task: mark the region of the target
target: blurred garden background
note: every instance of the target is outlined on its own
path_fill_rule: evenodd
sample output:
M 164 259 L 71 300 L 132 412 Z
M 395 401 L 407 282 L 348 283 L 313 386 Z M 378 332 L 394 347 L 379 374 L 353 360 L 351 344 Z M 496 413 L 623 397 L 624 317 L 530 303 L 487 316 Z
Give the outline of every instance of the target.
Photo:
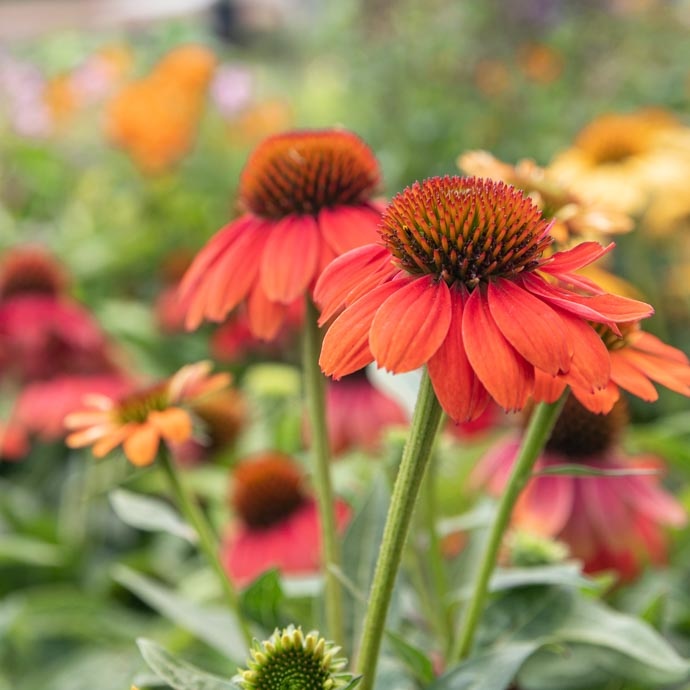
M 526 158 L 556 171 L 582 196 L 602 196 L 613 212 L 624 215 L 609 266 L 628 294 L 652 303 L 657 311 L 644 328 L 687 354 L 690 350 L 690 4 L 687 0 L 533 0 L 453 2 L 449 0 L 248 0 L 162 3 L 73 2 L 0 2 L 0 690 L 77 690 L 164 687 L 143 660 L 133 640 L 147 637 L 228 679 L 245 660 L 223 636 L 224 613 L 207 606 L 216 589 L 210 572 L 197 558 L 185 524 L 167 507 L 165 486 L 155 471 L 135 469 L 118 453 L 101 461 L 64 445 L 63 416 L 78 407 L 84 392 L 115 394 L 131 386 L 168 377 L 185 364 L 207 359 L 234 376 L 232 390 L 207 416 L 212 443 L 178 451 L 189 480 L 220 533 L 235 517 L 230 474 L 241 458 L 270 449 L 302 458 L 310 440 L 301 416 L 298 332 L 289 319 L 278 341 L 263 344 L 251 336 L 241 313 L 186 333 L 175 290 L 192 257 L 216 231 L 239 214 L 236 198 L 239 176 L 249 153 L 268 135 L 291 129 L 343 127 L 362 137 L 382 165 L 382 200 L 431 175 L 461 174 L 460 155 L 482 149 L 511 165 Z M 610 606 L 651 623 L 686 658 L 690 652 L 690 540 L 682 528 L 663 534 L 664 547 L 625 571 L 626 586 L 612 587 L 616 574 L 595 589 Z M 470 521 L 444 524 L 448 573 L 462 581 L 466 525 L 481 517 L 485 499 L 465 481 L 476 460 L 514 422 L 493 418 L 480 428 L 447 435 L 440 448 L 439 520 L 470 514 Z M 632 454 L 653 454 L 663 459 L 665 487 L 685 509 L 690 507 L 690 405 L 679 393 L 661 389 L 657 404 L 630 399 L 630 423 L 620 442 Z M 353 443 L 344 430 L 334 471 L 336 487 L 368 525 L 385 518 L 385 482 L 378 482 L 399 456 L 407 413 L 401 410 L 381 441 Z M 602 675 L 578 679 L 576 652 L 566 670 L 532 666 L 520 688 L 689 688 L 642 669 L 645 662 L 618 648 Z M 244 590 L 243 607 L 270 633 L 276 625 L 320 620 L 311 578 L 283 582 L 273 571 Z M 420 687 L 420 661 L 400 644 L 389 670 L 398 690 Z M 58 311 L 15 303 L 35 293 L 60 300 Z M 527 560 L 546 546 L 520 543 Z M 548 685 L 554 672 L 564 685 Z

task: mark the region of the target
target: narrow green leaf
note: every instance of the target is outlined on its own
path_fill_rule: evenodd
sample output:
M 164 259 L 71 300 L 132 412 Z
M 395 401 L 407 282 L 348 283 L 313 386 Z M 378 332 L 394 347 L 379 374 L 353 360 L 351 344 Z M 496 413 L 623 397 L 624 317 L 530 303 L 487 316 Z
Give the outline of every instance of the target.
M 60 547 L 54 544 L 27 537 L 16 535 L 5 535 L 0 535 L 0 562 L 11 562 L 22 563 L 33 566 L 48 567 L 60 566 L 64 560 L 64 554 Z
M 159 613 L 196 636 L 231 659 L 240 660 L 244 658 L 247 652 L 243 636 L 233 614 L 227 610 L 202 605 L 183 598 L 179 594 L 148 578 L 124 566 L 117 566 L 113 576 L 116 581 L 135 594 Z
M 387 630 L 386 635 L 387 642 L 389 647 L 403 663 L 406 667 L 415 677 L 421 683 L 425 686 L 433 682 L 434 674 L 432 663 L 426 654 L 416 647 L 412 645 L 397 633 Z
M 110 503 L 115 513 L 124 523 L 141 530 L 157 532 L 166 532 L 196 544 L 197 536 L 193 528 L 185 522 L 173 508 L 163 501 L 122 489 L 117 489 L 109 493 Z
M 562 475 L 571 476 L 596 477 L 600 476 L 607 477 L 615 477 L 638 476 L 655 475 L 659 474 L 659 470 L 650 468 L 605 469 L 597 469 L 590 466 L 575 464 L 560 464 L 543 468 L 542 470 L 532 473 L 532 477 L 545 476 Z
M 154 672 L 175 690 L 241 690 L 236 684 L 205 672 L 189 663 L 177 658 L 151 640 L 137 639 L 137 644 L 144 659 Z

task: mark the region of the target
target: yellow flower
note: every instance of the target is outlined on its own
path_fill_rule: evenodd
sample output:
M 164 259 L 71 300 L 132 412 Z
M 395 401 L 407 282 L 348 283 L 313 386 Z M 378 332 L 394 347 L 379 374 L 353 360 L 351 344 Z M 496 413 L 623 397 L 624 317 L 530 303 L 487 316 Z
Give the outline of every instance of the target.
M 549 168 L 554 175 L 584 198 L 599 201 L 625 213 L 636 214 L 644 210 L 656 193 L 671 184 L 677 184 L 679 179 L 686 179 L 690 174 L 690 128 L 684 127 L 669 114 L 656 108 L 628 114 L 608 114 L 598 117 L 580 132 L 572 147 L 557 155 Z
M 169 443 L 181 443 L 191 438 L 193 429 L 192 416 L 195 406 L 207 396 L 226 387 L 231 380 L 228 374 L 210 375 L 211 363 L 205 361 L 183 367 L 168 380 L 154 386 L 134 392 L 118 399 L 100 395 L 91 395 L 84 398 L 88 409 L 70 414 L 65 421 L 65 425 L 74 431 L 66 439 L 67 445 L 74 448 L 92 445 L 93 455 L 102 458 L 122 443 L 125 456 L 136 466 L 149 465 L 155 460 L 161 441 Z
M 486 151 L 468 151 L 457 158 L 458 168 L 469 175 L 488 178 L 510 184 L 526 192 L 542 211 L 545 217 L 554 219 L 551 234 L 557 244 L 563 246 L 568 246 L 574 237 L 578 240 L 601 240 L 602 236 L 627 232 L 633 228 L 632 218 L 623 213 L 576 193 L 558 179 L 549 168 L 541 168 L 531 159 L 522 159 L 515 166 L 502 162 Z

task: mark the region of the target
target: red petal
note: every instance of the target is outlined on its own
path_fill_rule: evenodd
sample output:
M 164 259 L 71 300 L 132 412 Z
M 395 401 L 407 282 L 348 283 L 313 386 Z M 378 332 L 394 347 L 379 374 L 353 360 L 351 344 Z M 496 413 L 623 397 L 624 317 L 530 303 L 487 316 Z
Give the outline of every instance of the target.
M 570 516 L 573 504 L 574 494 L 573 478 L 566 476 L 540 476 L 531 480 L 519 498 L 515 506 L 512 519 L 513 524 L 523 529 L 539 534 L 554 537 L 562 530 Z
M 643 352 L 639 352 L 632 349 L 627 349 L 625 355 L 626 361 L 656 382 L 682 395 L 690 396 L 690 367 L 683 364 L 668 361 Z
M 319 362 L 324 374 L 338 378 L 358 370 L 374 360 L 369 347 L 369 333 L 374 316 L 384 301 L 404 284 L 396 280 L 377 287 L 350 306 L 331 324 L 324 338 Z
M 288 304 L 304 294 L 316 271 L 320 253 L 321 238 L 316 220 L 311 216 L 287 216 L 272 228 L 263 252 L 260 271 L 260 279 L 266 296 L 273 301 Z
M 341 308 L 350 304 L 395 273 L 396 269 L 391 263 L 391 256 L 386 248 L 371 244 L 351 251 L 337 258 L 325 269 L 317 282 L 314 292 L 314 300 L 321 308 L 320 324 L 326 323 Z
M 614 247 L 616 243 L 611 243 L 605 247 L 596 242 L 582 242 L 571 249 L 558 252 L 551 257 L 543 264 L 539 266 L 539 270 L 558 276 L 564 273 L 569 273 L 579 269 L 592 263 L 611 251 Z
M 573 356 L 570 369 L 564 377 L 567 382 L 580 387 L 591 393 L 606 386 L 610 378 L 610 359 L 608 351 L 600 337 L 588 323 L 570 314 L 561 311 L 561 318 L 567 329 L 569 341 L 573 349 Z
M 262 285 L 257 283 L 251 293 L 247 305 L 247 313 L 250 330 L 254 336 L 263 340 L 269 341 L 275 338 L 284 322 L 291 306 L 269 300 L 263 291 Z
M 427 363 L 429 374 L 437 397 L 442 407 L 452 420 L 458 422 L 474 420 L 481 415 L 490 399 L 486 390 L 477 377 L 467 358 L 462 336 L 463 295 L 451 288 L 451 320 L 448 332 L 441 346 Z
M 380 237 L 377 228 L 381 214 L 369 206 L 363 205 L 361 206 L 340 206 L 322 209 L 319 213 L 318 218 L 319 227 L 324 238 L 336 255 L 340 255 L 352 249 L 379 241 Z
M 405 283 L 385 301 L 377 312 L 371 326 L 370 339 L 371 351 L 378 365 L 394 373 L 400 373 L 416 369 L 426 363 L 442 344 L 450 327 L 452 302 L 449 288 L 444 281 L 437 282 L 430 275 Z
M 507 280 L 497 280 L 488 285 L 488 302 L 492 316 L 502 333 L 510 343 L 525 359 L 536 367 L 553 375 L 567 371 L 570 366 L 571 352 L 569 348 L 565 329 L 559 316 L 552 308 L 522 288 Z
M 471 294 L 465 305 L 462 326 L 462 336 L 468 358 L 479 379 L 496 402 L 507 411 L 514 411 L 522 409 L 533 389 L 533 368 L 508 342 L 492 318 L 486 298 L 478 287 Z
M 535 378 L 533 396 L 534 400 L 538 402 L 543 402 L 552 403 L 559 399 L 567 385 L 564 378 L 550 375 L 538 369 L 535 369 Z
M 630 337 L 630 343 L 636 350 L 640 350 L 665 359 L 683 364 L 689 364 L 688 357 L 680 350 L 665 343 L 655 336 L 649 333 L 643 331 L 639 331 Z
M 651 402 L 658 399 L 658 394 L 654 386 L 646 375 L 628 361 L 626 348 L 612 352 L 610 356 L 611 362 L 611 378 L 617 385 L 645 401 Z
M 609 294 L 582 296 L 567 290 L 551 285 L 535 274 L 525 274 L 520 279 L 525 288 L 535 295 L 545 300 L 551 304 L 587 320 L 612 324 L 619 322 L 635 321 L 650 316 L 653 312 L 653 308 L 645 303 L 631 299 Z

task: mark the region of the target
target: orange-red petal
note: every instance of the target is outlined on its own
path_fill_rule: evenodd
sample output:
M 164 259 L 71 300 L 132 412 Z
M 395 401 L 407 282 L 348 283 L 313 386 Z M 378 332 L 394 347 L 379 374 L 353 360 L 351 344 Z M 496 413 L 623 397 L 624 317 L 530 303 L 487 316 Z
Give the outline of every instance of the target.
M 260 280 L 266 297 L 272 301 L 287 304 L 302 296 L 315 275 L 319 259 L 321 240 L 317 223 L 314 217 L 307 215 L 285 217 L 272 228 L 263 250 L 260 272 Z
M 611 251 L 614 247 L 616 243 L 611 243 L 605 247 L 596 242 L 583 242 L 568 250 L 558 252 L 549 258 L 544 264 L 540 265 L 539 270 L 555 275 L 566 274 L 579 269 L 592 263 Z
M 265 294 L 261 283 L 257 282 L 250 293 L 247 305 L 247 313 L 250 330 L 255 337 L 268 341 L 275 338 L 284 322 L 290 308 L 289 305 L 269 300 Z
M 381 214 L 370 206 L 363 205 L 361 206 L 340 206 L 322 209 L 318 216 L 318 224 L 324 239 L 337 255 L 341 255 L 348 251 L 361 246 L 377 242 L 380 238 L 377 229 Z
M 360 297 L 394 274 L 396 269 L 391 265 L 391 255 L 385 247 L 371 244 L 353 250 L 335 259 L 323 272 L 316 284 L 314 291 L 314 299 L 321 309 L 320 324 L 325 323 L 343 307 L 353 303 Z
M 149 421 L 158 431 L 162 437 L 171 442 L 176 443 L 180 443 L 189 439 L 192 434 L 192 422 L 190 416 L 184 409 L 176 407 L 171 407 L 162 411 L 152 411 L 149 415 Z
M 372 323 L 369 339 L 371 351 L 378 365 L 394 373 L 400 373 L 413 370 L 425 364 L 439 348 L 446 336 L 451 320 L 451 301 L 450 290 L 444 281 L 436 281 L 430 275 L 404 283 L 378 308 Z
M 568 337 L 573 348 L 573 355 L 570 369 L 564 376 L 565 380 L 574 386 L 578 386 L 591 393 L 606 386 L 610 378 L 610 358 L 607 348 L 595 330 L 586 322 L 565 312 L 561 312 L 561 317 L 568 333 Z
M 611 362 L 611 378 L 617 385 L 645 401 L 652 402 L 658 400 L 658 394 L 656 389 L 647 376 L 643 373 L 635 366 L 628 361 L 625 348 L 617 351 L 612 352 L 610 356 Z
M 479 379 L 496 402 L 507 411 L 514 411 L 522 409 L 533 389 L 534 368 L 515 350 L 502 333 L 491 315 L 487 299 L 480 287 L 471 292 L 465 306 L 462 325 L 463 340 L 468 358 Z
M 630 345 L 636 349 L 640 350 L 667 360 L 676 362 L 682 364 L 688 364 L 689 360 L 685 353 L 674 347 L 665 343 L 655 336 L 649 333 L 643 331 L 640 331 L 630 336 Z
M 398 281 L 385 283 L 373 289 L 346 309 L 329 327 L 323 341 L 319 364 L 326 375 L 338 378 L 358 370 L 368 364 L 374 359 L 369 346 L 369 334 L 372 322 L 377 311 L 387 298 L 400 288 Z
M 569 370 L 572 351 L 568 343 L 564 326 L 558 314 L 544 302 L 508 280 L 496 280 L 489 284 L 487 293 L 489 306 L 492 317 L 507 340 L 527 361 L 542 370 L 554 375 Z
M 436 353 L 429 359 L 427 366 L 433 387 L 440 404 L 449 417 L 457 422 L 470 421 L 479 417 L 490 400 L 490 396 L 475 374 L 466 355 L 462 334 L 463 295 L 455 290 L 451 290 L 451 320 L 446 337 Z
M 158 451 L 160 440 L 160 436 L 158 430 L 151 424 L 144 423 L 140 425 L 132 431 L 124 441 L 123 447 L 126 456 L 135 466 L 145 466 L 150 464 L 154 461 Z
M 654 381 L 682 395 L 690 396 L 690 368 L 686 365 L 668 361 L 652 355 L 630 348 L 625 351 L 625 357 L 628 362 Z

